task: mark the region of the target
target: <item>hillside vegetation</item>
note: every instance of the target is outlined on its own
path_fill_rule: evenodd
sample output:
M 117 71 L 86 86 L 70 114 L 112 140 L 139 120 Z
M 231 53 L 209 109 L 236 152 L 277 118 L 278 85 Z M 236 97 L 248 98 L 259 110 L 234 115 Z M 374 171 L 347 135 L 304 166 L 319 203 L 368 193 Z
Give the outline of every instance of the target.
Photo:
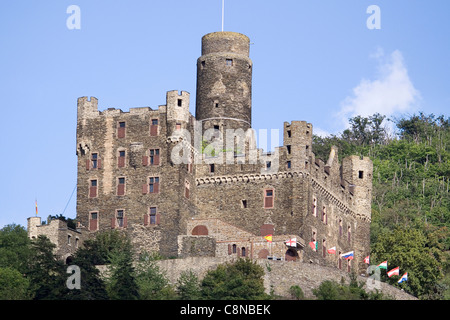
M 330 148 L 333 144 L 339 148 L 339 155 L 341 159 L 347 155 L 356 154 L 370 157 L 374 163 L 373 181 L 371 239 L 371 264 L 376 265 L 387 260 L 389 269 L 399 266 L 401 274 L 408 271 L 409 280 L 397 285 L 398 277 L 387 278 L 382 271 L 382 279 L 424 299 L 450 299 L 450 273 L 448 256 L 450 244 L 449 230 L 450 224 L 450 129 L 449 117 L 420 114 L 389 121 L 395 125 L 396 134 L 390 134 L 384 125 L 386 117 L 377 113 L 369 117 L 358 116 L 350 119 L 350 128 L 337 135 L 325 137 L 314 136 L 313 148 L 318 158 L 327 159 Z

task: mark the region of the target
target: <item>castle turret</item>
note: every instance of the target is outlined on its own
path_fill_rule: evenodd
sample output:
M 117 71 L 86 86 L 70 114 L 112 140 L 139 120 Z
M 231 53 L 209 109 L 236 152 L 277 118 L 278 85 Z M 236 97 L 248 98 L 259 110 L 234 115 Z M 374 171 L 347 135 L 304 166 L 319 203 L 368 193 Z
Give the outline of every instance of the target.
M 232 32 L 214 32 L 202 37 L 202 55 L 197 62 L 196 119 L 202 121 L 203 131 L 210 128 L 219 129 L 222 133 L 227 129 L 241 129 L 245 131 L 251 127 L 252 62 L 249 57 L 249 38 L 243 34 Z
M 342 168 L 342 177 L 349 185 L 349 190 L 353 197 L 353 208 L 356 214 L 359 219 L 358 224 L 354 226 L 354 241 L 355 259 L 359 265 L 358 270 L 365 270 L 366 265 L 363 263 L 363 259 L 370 253 L 370 237 L 366 236 L 370 234 L 371 209 L 372 195 L 372 184 L 373 162 L 367 157 L 361 157 L 353 155 L 343 159 Z
M 177 135 L 183 129 L 188 129 L 189 119 L 190 119 L 189 106 L 189 102 L 190 94 L 185 91 L 178 92 L 176 89 L 172 91 L 168 91 L 166 95 L 167 117 L 168 127 L 168 135 Z

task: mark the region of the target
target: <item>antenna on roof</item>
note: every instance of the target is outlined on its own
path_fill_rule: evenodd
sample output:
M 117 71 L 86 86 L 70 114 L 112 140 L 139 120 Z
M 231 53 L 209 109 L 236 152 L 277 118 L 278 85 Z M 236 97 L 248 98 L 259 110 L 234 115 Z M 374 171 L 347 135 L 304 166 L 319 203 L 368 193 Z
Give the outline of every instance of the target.
M 222 33 L 224 30 L 224 0 L 222 0 Z

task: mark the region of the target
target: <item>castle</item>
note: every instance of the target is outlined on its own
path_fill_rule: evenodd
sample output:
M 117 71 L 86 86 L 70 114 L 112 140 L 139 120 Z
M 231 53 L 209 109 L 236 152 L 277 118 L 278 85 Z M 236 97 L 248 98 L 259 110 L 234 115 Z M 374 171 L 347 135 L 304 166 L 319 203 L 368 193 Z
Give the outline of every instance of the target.
M 137 252 L 156 251 L 167 257 L 249 257 L 255 259 L 276 259 L 302 261 L 362 273 L 367 267 L 363 261 L 370 251 L 371 196 L 372 190 L 372 161 L 366 157 L 352 156 L 339 160 L 337 148 L 332 148 L 326 162 L 316 158 L 312 148 L 313 125 L 304 121 L 284 122 L 282 145 L 269 152 L 257 148 L 252 127 L 252 62 L 249 56 L 250 42 L 247 36 L 233 32 L 213 32 L 202 37 L 201 55 L 197 61 L 196 115 L 189 113 L 190 93 L 183 91 L 168 91 L 166 97 L 166 103 L 155 108 L 132 108 L 126 112 L 112 107 L 99 112 L 97 97 L 82 97 L 78 99 L 77 108 L 76 154 L 78 159 L 76 219 L 78 227 L 70 230 L 62 221 L 51 221 L 46 225 L 42 225 L 39 217 L 28 218 L 28 230 L 30 238 L 45 233 L 57 244 L 58 255 L 63 259 L 68 259 L 83 241 L 101 231 L 115 229 L 128 233 Z M 354 251 L 354 260 L 344 260 L 339 254 Z M 327 253 L 332 246 L 336 248 L 336 254 Z

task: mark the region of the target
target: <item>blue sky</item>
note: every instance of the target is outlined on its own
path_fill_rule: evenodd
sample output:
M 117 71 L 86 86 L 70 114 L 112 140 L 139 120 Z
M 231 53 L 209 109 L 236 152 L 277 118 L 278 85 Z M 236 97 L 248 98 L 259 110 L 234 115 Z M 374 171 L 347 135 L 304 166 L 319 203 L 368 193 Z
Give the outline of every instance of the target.
M 79 96 L 94 96 L 98 98 L 100 110 L 112 107 L 127 110 L 131 107 L 156 106 L 165 104 L 166 91 L 183 90 L 191 93 L 190 112 L 195 113 L 196 61 L 201 52 L 201 36 L 221 30 L 222 0 L 108 1 L 75 1 L 0 1 L 0 103 L 2 118 L 0 137 L 2 178 L 0 197 L 0 227 L 12 223 L 26 225 L 26 218 L 34 215 L 34 200 L 38 200 L 39 214 L 45 220 L 48 215 L 63 214 L 74 219 L 76 194 L 69 200 L 76 183 L 76 103 Z M 337 133 L 344 130 L 347 118 L 358 114 L 367 116 L 377 112 L 390 116 L 410 115 L 419 111 L 449 116 L 450 94 L 450 2 L 446 0 L 322 0 L 318 1 L 292 0 L 269 1 L 261 0 L 225 0 L 224 30 L 245 33 L 251 40 L 250 56 L 253 62 L 253 128 L 258 129 L 281 129 L 284 121 L 305 120 L 313 124 L 315 133 Z M 366 12 L 370 4 L 380 7 L 381 29 L 368 29 L 366 22 L 372 14 Z M 80 29 L 67 29 L 66 20 L 71 16 L 66 11 L 71 4 L 80 7 Z

